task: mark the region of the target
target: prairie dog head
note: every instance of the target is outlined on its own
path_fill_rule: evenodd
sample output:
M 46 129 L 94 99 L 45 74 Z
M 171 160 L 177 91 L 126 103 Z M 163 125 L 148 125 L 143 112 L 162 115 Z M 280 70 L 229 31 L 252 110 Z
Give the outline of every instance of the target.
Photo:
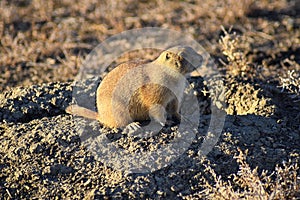
M 162 52 L 158 58 L 155 60 L 160 64 L 162 64 L 175 70 L 182 74 L 185 74 L 193 71 L 202 64 L 202 56 L 197 53 L 193 48 L 186 46 L 177 46 L 170 48 Z

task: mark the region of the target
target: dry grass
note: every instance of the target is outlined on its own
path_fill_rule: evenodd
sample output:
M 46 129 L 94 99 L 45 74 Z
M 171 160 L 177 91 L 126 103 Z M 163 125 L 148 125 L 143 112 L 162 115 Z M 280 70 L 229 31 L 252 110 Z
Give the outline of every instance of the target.
M 292 159 L 277 166 L 273 172 L 263 171 L 260 174 L 257 166 L 252 170 L 247 161 L 247 151 L 245 152 L 238 149 L 239 154 L 235 155 L 234 158 L 240 167 L 236 174 L 232 174 L 226 178 L 223 178 L 216 173 L 209 161 L 205 161 L 206 170 L 205 171 L 210 174 L 212 178 L 202 178 L 202 184 L 205 189 L 187 198 L 229 199 L 296 199 L 300 197 L 300 181 L 299 154 L 291 155 Z M 253 79 L 259 72 L 258 68 L 253 65 L 249 60 L 247 54 L 251 48 L 252 34 L 237 35 L 237 33 L 230 31 L 226 31 L 223 26 L 222 28 L 224 35 L 220 38 L 219 43 L 221 51 L 226 58 L 226 61 L 221 61 L 225 67 L 227 80 L 230 82 L 235 77 L 244 79 L 253 85 Z M 287 77 L 285 78 L 280 77 L 281 83 L 282 91 L 286 90 L 298 98 L 299 96 L 299 65 L 297 62 L 286 59 L 280 63 L 283 67 L 287 65 L 292 67 L 293 70 L 287 72 Z M 236 101 L 236 99 L 242 98 L 243 95 L 237 92 L 243 90 L 232 90 L 236 92 L 236 97 L 231 96 L 227 101 Z M 250 96 L 255 96 L 259 90 L 253 90 Z M 245 87 L 245 85 L 239 85 L 247 91 L 251 91 L 251 89 Z M 253 108 L 258 108 L 257 104 L 253 104 Z M 246 112 L 251 112 L 252 108 L 248 108 Z M 252 99 L 246 99 L 245 102 L 250 102 Z M 260 111 L 256 111 L 252 113 L 257 113 Z M 238 108 L 236 104 L 234 108 Z M 246 113 L 238 113 L 242 114 Z
M 286 59 L 281 63 L 283 67 L 289 66 L 293 66 L 293 68 L 292 70 L 288 70 L 284 77 L 280 77 L 280 87 L 282 88 L 282 92 L 285 91 L 286 91 L 295 95 L 300 95 L 300 65 L 296 62 L 294 60 Z
M 253 0 L 246 0 L 237 4 L 231 0 L 227 0 L 223 2 L 207 1 L 172 1 L 151 0 L 138 3 L 132 0 L 110 2 L 90 0 L 84 2 L 67 0 L 59 1 L 51 1 L 33 0 L 11 1 L 4 0 L 0 2 L 0 51 L 1 55 L 0 60 L 1 71 L 4 75 L 0 79 L 1 86 L 0 90 L 6 89 L 20 84 L 27 85 L 53 81 L 65 81 L 71 79 L 76 74 L 85 55 L 91 51 L 95 46 L 108 37 L 126 30 L 134 28 L 139 28 L 147 26 L 158 26 L 187 32 L 202 40 L 212 32 L 219 30 L 220 25 L 228 25 L 245 17 L 245 14 L 249 11 L 249 7 L 253 4 Z M 43 74 L 43 80 L 30 75 L 38 75 Z M 190 28 L 191 24 L 194 24 L 194 29 Z M 200 30 L 203 34 L 197 34 Z
M 172 1 L 150 0 L 137 3 L 132 0 L 110 2 L 90 0 L 84 2 L 67 0 L 59 1 L 52 1 L 32 0 L 12 1 L 2 0 L 0 4 L 0 51 L 1 55 L 0 60 L 1 71 L 4 75 L 0 77 L 1 90 L 20 85 L 27 85 L 53 81 L 65 81 L 73 78 L 76 74 L 85 55 L 91 51 L 95 46 L 108 37 L 129 29 L 151 26 L 156 26 L 178 30 L 191 34 L 209 50 L 214 51 L 217 47 L 211 43 L 214 39 L 218 39 L 218 33 L 221 25 L 227 27 L 237 23 L 242 24 L 248 21 L 247 16 L 254 8 L 267 8 L 271 7 L 281 9 L 287 6 L 286 1 L 275 2 L 263 1 L 259 3 L 252 0 L 244 0 L 239 2 L 228 0 L 220 2 L 214 1 Z M 32 74 L 37 76 L 43 74 L 43 79 L 31 76 Z M 258 28 L 266 29 L 258 24 Z
M 237 35 L 236 32 L 231 32 L 231 30 L 227 31 L 226 31 L 223 26 L 222 29 L 225 35 L 220 37 L 222 38 L 219 41 L 221 48 L 222 53 L 226 56 L 227 60 L 228 63 L 226 65 L 223 60 L 223 64 L 227 67 L 227 73 L 228 73 L 234 76 L 247 77 L 255 75 L 255 70 L 254 66 L 247 60 L 246 52 L 247 54 L 247 49 L 249 49 L 249 44 L 247 41 L 247 37 L 245 36 Z
M 282 52 L 294 51 L 299 43 L 300 31 L 292 25 L 297 23 L 297 19 L 291 22 L 291 18 L 287 17 L 282 20 L 282 24 L 263 17 L 257 19 L 247 17 L 254 9 L 271 10 L 282 10 L 290 6 L 289 1 L 270 1 L 266 0 L 260 1 L 248 0 L 236 1 L 232 0 L 218 1 L 189 0 L 183 1 L 144 0 L 138 3 L 132 0 L 105 1 L 91 0 L 81 1 L 67 0 L 59 1 L 29 0 L 15 1 L 3 0 L 0 5 L 0 92 L 16 86 L 24 86 L 47 82 L 64 81 L 73 79 L 86 55 L 99 43 L 110 36 L 129 29 L 154 26 L 174 29 L 191 34 L 198 41 L 211 53 L 219 56 L 218 47 L 225 58 L 223 62 L 227 73 L 231 76 L 249 79 L 261 73 L 254 61 L 264 67 L 269 74 L 273 75 L 278 72 L 270 67 L 286 69 L 280 79 L 282 89 L 299 97 L 300 90 L 299 75 L 299 64 L 292 58 L 280 60 Z M 235 157 L 239 167 L 239 172 L 224 179 L 216 174 L 210 164 L 206 164 L 206 172 L 211 175 L 212 180 L 204 179 L 203 184 L 204 190 L 190 196 L 215 199 L 295 199 L 300 197 L 299 160 L 295 159 L 277 166 L 274 172 L 270 173 L 266 172 L 258 173 L 258 168 L 251 169 L 246 161 L 247 153 L 240 151 Z M 224 30 L 233 25 L 242 33 L 234 33 L 234 30 Z M 223 31 L 224 35 L 219 41 L 220 28 L 221 24 L 225 27 Z M 130 59 L 137 54 L 132 55 L 122 59 Z M 262 59 L 258 53 L 265 52 Z M 120 175 L 116 172 L 115 176 L 117 180 Z
M 212 178 L 211 179 L 203 178 L 202 181 L 205 189 L 199 192 L 185 198 L 188 199 L 201 198 L 210 199 L 253 199 L 257 200 L 280 199 L 295 199 L 300 197 L 300 193 L 299 162 L 299 157 L 295 156 L 292 160 L 277 166 L 274 172 L 270 173 L 265 171 L 258 173 L 258 168 L 251 169 L 246 160 L 247 158 L 247 151 L 245 152 L 238 150 L 239 153 L 234 157 L 239 165 L 239 169 L 237 174 L 231 174 L 228 178 L 224 178 L 216 174 L 210 163 L 206 160 L 206 173 L 210 174 Z

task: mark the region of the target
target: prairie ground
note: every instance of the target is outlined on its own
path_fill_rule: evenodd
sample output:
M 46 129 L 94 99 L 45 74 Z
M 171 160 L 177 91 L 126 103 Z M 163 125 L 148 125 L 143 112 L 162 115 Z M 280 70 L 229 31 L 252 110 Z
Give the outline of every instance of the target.
M 136 1 L 130 0 L 112 2 L 91 0 L 82 1 L 66 0 L 60 1 L 20 0 L 4 1 L 0 1 L 0 182 L 0 199 L 47 199 L 51 198 L 92 199 L 171 199 L 300 199 L 300 171 L 299 166 L 300 144 L 300 8 L 298 0 L 259 1 L 249 0 L 235 1 L 189 0 L 173 1 L 151 0 Z M 214 97 L 205 93 L 206 82 L 200 77 L 188 78 L 190 85 L 194 87 L 199 101 L 201 118 L 197 134 L 188 149 L 171 164 L 151 173 L 129 174 L 113 168 L 95 157 L 84 144 L 76 129 L 79 124 L 92 132 L 100 132 L 112 140 L 119 147 L 132 154 L 144 151 L 154 151 L 170 141 L 179 132 L 175 127 L 166 127 L 156 136 L 142 139 L 114 132 L 105 128 L 94 120 L 78 119 L 66 114 L 64 110 L 72 101 L 72 84 L 86 57 L 96 46 L 109 37 L 127 30 L 146 27 L 159 27 L 178 31 L 191 36 L 209 53 L 220 71 L 225 87 L 226 105 L 220 106 L 226 117 L 221 136 L 215 146 L 206 157 L 201 157 L 198 153 L 211 119 L 210 106 Z M 79 82 L 79 97 L 95 105 L 95 90 L 104 74 Z M 111 68 L 121 62 L 136 59 L 154 59 L 158 52 L 148 50 L 130 52 L 117 59 Z

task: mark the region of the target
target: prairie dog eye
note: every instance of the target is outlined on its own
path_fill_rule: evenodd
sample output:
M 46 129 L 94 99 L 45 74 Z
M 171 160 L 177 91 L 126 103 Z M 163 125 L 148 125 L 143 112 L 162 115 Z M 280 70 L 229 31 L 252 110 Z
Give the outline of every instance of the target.
M 166 53 L 166 60 L 169 60 L 171 56 L 168 54 L 170 53 Z

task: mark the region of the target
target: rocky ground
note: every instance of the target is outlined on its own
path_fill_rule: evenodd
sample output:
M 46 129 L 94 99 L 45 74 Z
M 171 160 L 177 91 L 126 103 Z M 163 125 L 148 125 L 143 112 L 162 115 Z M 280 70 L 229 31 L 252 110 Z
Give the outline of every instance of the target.
M 87 1 L 84 3 L 65 0 L 61 2 L 25 1 L 0 1 L 0 50 L 1 54 L 0 65 L 0 199 L 110 199 L 249 199 L 300 199 L 300 181 L 299 157 L 300 153 L 300 28 L 299 5 L 294 1 L 263 1 L 257 2 L 245 0 L 238 4 L 230 0 L 219 3 L 212 1 L 180 1 L 176 2 L 144 1 L 137 3 L 130 1 L 119 1 L 115 3 Z M 215 103 L 216 96 L 206 94 L 208 82 L 201 77 L 190 77 L 188 88 L 192 88 L 199 103 L 199 123 L 194 136 L 185 151 L 178 156 L 174 156 L 174 152 L 161 152 L 162 159 L 145 160 L 145 167 L 149 163 L 155 163 L 160 169 L 147 173 L 135 173 L 124 171 L 111 165 L 108 161 L 122 157 L 114 151 L 107 157 L 96 155 L 89 142 L 103 136 L 128 155 L 140 155 L 144 152 L 154 152 L 167 145 L 172 143 L 177 136 L 181 137 L 185 132 L 177 126 L 165 127 L 156 135 L 146 138 L 142 138 L 125 133 L 120 130 L 112 130 L 104 127 L 96 121 L 76 117 L 66 114 L 65 108 L 74 101 L 74 90 L 79 101 L 85 100 L 91 109 L 95 109 L 95 90 L 103 75 L 78 82 L 74 85 L 73 81 L 86 55 L 99 43 L 110 36 L 129 29 L 150 26 L 165 27 L 190 34 L 210 53 L 220 71 L 222 80 L 225 86 L 225 104 L 220 106 L 220 112 L 226 115 L 222 132 L 212 150 L 204 157 L 199 154 L 214 115 L 211 106 Z M 157 54 L 148 50 L 145 52 L 131 52 L 118 59 L 116 63 L 135 58 L 144 59 L 153 59 Z M 162 166 L 167 160 L 171 160 L 167 166 Z

